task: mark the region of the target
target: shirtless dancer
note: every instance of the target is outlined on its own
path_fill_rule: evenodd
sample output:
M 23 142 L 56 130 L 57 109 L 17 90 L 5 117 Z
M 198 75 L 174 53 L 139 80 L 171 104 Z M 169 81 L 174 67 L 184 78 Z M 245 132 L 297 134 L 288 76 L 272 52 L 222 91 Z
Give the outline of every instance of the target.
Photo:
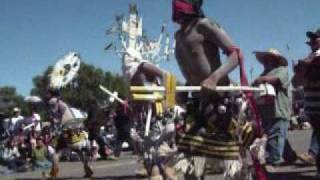
M 128 82 L 129 86 L 141 86 L 154 84 L 159 85 L 164 83 L 166 72 L 155 65 L 151 63 L 146 59 L 142 55 L 136 48 L 139 43 L 137 37 L 137 31 L 138 24 L 131 24 L 138 21 L 137 19 L 136 8 L 135 6 L 130 6 L 130 16 L 129 27 L 128 36 L 129 38 L 126 49 L 126 53 L 122 57 L 122 68 L 123 74 Z M 130 119 L 133 119 L 135 125 L 138 129 L 141 125 L 145 123 L 146 115 L 145 112 L 149 105 L 148 102 L 135 101 L 130 103 L 130 109 L 134 111 L 128 111 L 129 115 Z M 134 143 L 138 150 L 138 154 L 139 158 L 143 159 L 143 154 L 141 144 L 141 134 L 131 132 L 132 143 Z M 147 176 L 147 170 L 141 165 L 139 165 L 143 168 L 139 168 L 135 173 L 139 176 Z M 160 173 L 152 173 L 156 176 Z
M 135 57 L 133 57 L 129 55 L 125 55 L 123 58 L 125 59 L 125 63 L 124 63 L 126 67 L 124 71 L 124 75 L 125 74 L 128 81 L 129 81 L 130 85 L 141 86 L 145 85 L 146 82 L 156 82 L 159 80 L 162 82 L 164 79 L 164 71 L 159 68 L 156 66 L 144 60 L 135 60 Z
M 202 86 L 202 93 L 193 96 L 198 99 L 198 104 L 194 106 L 194 113 L 199 114 L 194 117 L 194 125 L 189 129 L 185 130 L 194 135 L 209 132 L 206 128 L 212 119 L 213 125 L 217 127 L 216 136 L 221 137 L 219 143 L 227 142 L 234 145 L 235 140 L 227 133 L 230 120 L 230 116 L 225 117 L 218 115 L 216 102 L 220 101 L 222 97 L 213 92 L 217 85 L 224 86 L 228 86 L 230 82 L 227 75 L 237 67 L 240 54 L 234 43 L 221 27 L 217 24 L 205 17 L 201 9 L 202 4 L 202 0 L 173 0 L 173 21 L 181 26 L 175 35 L 176 41 L 176 58 L 180 68 L 186 80 L 188 85 L 195 86 Z M 204 170 L 205 160 L 208 164 L 209 158 L 206 160 L 202 157 L 211 157 L 220 160 L 233 160 L 233 162 L 239 162 L 236 157 L 228 157 L 228 151 L 224 154 L 206 149 L 208 153 L 203 149 L 194 148 L 187 146 L 193 143 L 200 143 L 198 141 L 189 137 L 188 141 L 178 143 L 179 151 L 184 152 L 190 159 L 194 163 L 195 171 L 193 175 L 185 175 L 186 179 L 200 179 L 204 178 Z M 228 61 L 222 65 L 220 59 L 219 50 L 220 48 L 227 57 Z M 211 142 L 217 142 L 216 137 L 210 137 Z M 237 149 L 239 147 L 225 147 L 228 148 L 233 148 Z M 237 154 L 237 152 L 232 152 L 229 155 L 233 153 Z M 201 144 L 205 146 L 208 144 Z

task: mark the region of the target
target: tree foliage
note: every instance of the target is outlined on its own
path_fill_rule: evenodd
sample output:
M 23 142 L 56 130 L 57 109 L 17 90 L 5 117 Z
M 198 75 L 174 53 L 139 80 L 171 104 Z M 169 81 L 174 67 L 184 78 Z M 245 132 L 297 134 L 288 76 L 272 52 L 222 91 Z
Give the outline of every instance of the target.
M 0 111 L 7 113 L 10 113 L 13 107 L 16 107 L 14 106 L 21 108 L 24 113 L 25 111 L 26 113 L 27 109 L 23 101 L 23 97 L 16 92 L 16 88 L 15 87 L 5 86 L 4 87 L 0 87 Z
M 125 80 L 120 76 L 116 74 L 115 75 L 110 72 L 104 72 L 101 68 L 97 68 L 92 65 L 88 64 L 82 62 L 77 77 L 73 78 L 75 79 L 65 87 L 61 89 L 60 93 L 63 100 L 72 106 L 80 109 L 84 111 L 88 111 L 88 104 L 89 100 L 93 97 L 97 99 L 100 104 L 105 104 L 108 100 L 109 96 L 103 92 L 99 89 L 99 85 L 102 85 L 112 91 L 117 91 L 121 97 L 127 97 L 128 93 L 128 87 Z M 31 91 L 31 95 L 38 95 L 43 98 L 49 86 L 49 75 L 52 71 L 52 67 L 48 67 L 44 72 L 44 73 L 33 78 L 34 87 Z

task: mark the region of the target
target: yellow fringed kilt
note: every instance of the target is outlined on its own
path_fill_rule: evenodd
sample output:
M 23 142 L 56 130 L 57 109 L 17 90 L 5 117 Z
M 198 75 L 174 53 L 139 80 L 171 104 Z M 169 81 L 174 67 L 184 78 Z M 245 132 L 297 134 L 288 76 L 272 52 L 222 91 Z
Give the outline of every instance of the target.
M 186 134 L 179 140 L 177 145 L 178 147 L 178 151 L 189 155 L 196 156 L 203 156 L 212 158 L 225 159 L 234 160 L 239 158 L 240 152 L 240 147 L 238 143 L 236 141 L 232 140 L 219 140 L 204 136 L 196 135 L 190 135 Z
M 208 135 L 207 134 L 203 135 L 194 135 L 190 133 L 187 133 L 181 136 L 177 143 L 179 153 L 180 151 L 188 155 L 205 157 L 221 159 L 230 160 L 234 160 L 239 159 L 240 155 L 240 148 L 248 148 L 251 143 L 253 142 L 254 138 L 254 132 L 251 123 L 247 123 L 241 127 L 241 133 L 237 135 L 232 136 Z M 239 142 L 239 137 L 240 135 L 241 142 Z

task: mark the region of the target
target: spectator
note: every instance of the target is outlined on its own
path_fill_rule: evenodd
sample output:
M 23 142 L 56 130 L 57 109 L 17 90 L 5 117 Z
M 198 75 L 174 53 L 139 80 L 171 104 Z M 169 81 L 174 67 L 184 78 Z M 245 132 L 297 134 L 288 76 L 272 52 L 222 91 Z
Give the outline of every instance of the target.
M 286 161 L 290 163 L 296 160 L 296 154 L 292 150 L 288 143 L 287 136 L 289 124 L 289 105 L 288 90 L 289 82 L 288 77 L 287 60 L 275 49 L 270 49 L 269 51 L 263 52 L 254 52 L 258 61 L 264 66 L 264 70 L 262 74 L 255 80 L 253 84 L 257 85 L 265 83 L 271 84 L 275 88 L 276 94 L 274 101 L 265 102 L 259 105 L 259 109 L 261 113 L 262 117 L 262 124 L 265 131 L 268 137 L 267 148 L 268 158 L 267 156 L 266 162 L 271 165 L 279 165 L 283 163 L 283 159 L 281 158 L 286 158 Z M 287 156 L 284 155 L 285 148 L 290 151 L 285 153 L 291 153 Z
M 0 141 L 2 141 L 8 138 L 9 134 L 9 133 L 6 126 L 6 120 L 5 122 L 6 117 L 5 113 L 0 111 Z
M 25 117 L 21 116 L 21 110 L 17 107 L 16 106 L 13 110 L 13 116 L 10 120 L 10 122 L 9 129 L 11 133 L 16 132 L 20 123 L 24 118 Z
M 28 136 L 28 140 L 27 138 L 29 145 L 30 143 L 31 148 L 32 148 L 36 147 L 37 141 L 36 143 L 37 135 L 34 127 L 32 125 L 31 129 L 32 130 L 27 133 L 29 133 Z
M 4 137 L 8 137 L 10 134 L 10 118 L 8 117 L 4 118 L 0 121 L 2 121 L 1 123 L 3 131 L 2 130 L 1 134 L 2 132 Z
M 320 107 L 319 102 L 320 80 L 319 76 L 320 62 L 320 29 L 316 30 L 318 31 L 312 32 L 307 32 L 306 34 L 309 39 L 307 43 L 310 47 L 311 52 L 304 60 L 299 60 L 298 64 L 294 66 L 294 70 L 295 74 L 293 78 L 293 82 L 292 82 L 294 86 L 303 85 L 304 89 L 304 110 L 305 114 L 308 118 L 312 126 L 314 131 L 314 135 L 319 145 L 320 135 L 320 125 L 319 121 Z M 317 173 L 314 179 L 320 179 L 320 158 L 319 147 L 316 154 L 316 159 Z
M 37 108 L 35 104 L 31 104 L 31 108 L 32 114 L 30 118 L 31 121 L 34 125 L 34 130 L 38 133 L 42 132 L 41 131 L 41 118 L 39 114 L 37 112 Z
M 116 137 L 116 133 L 112 125 L 110 124 L 106 124 L 106 130 L 104 126 L 103 125 L 100 129 L 99 141 L 98 142 L 101 148 L 100 149 L 100 153 L 103 158 L 110 160 L 116 160 L 115 156 L 113 155 L 115 147 L 116 141 L 117 143 Z
M 51 162 L 47 159 L 49 159 L 49 155 L 48 150 L 43 143 L 43 141 L 41 137 L 38 137 L 36 140 L 36 145 L 34 148 L 33 146 L 31 159 L 32 165 L 34 170 L 42 170 L 44 175 L 46 174 L 45 171 L 49 170 L 51 166 Z
M 26 118 L 24 120 L 21 127 L 23 128 L 26 133 L 29 133 L 31 131 L 35 131 L 35 133 L 40 134 L 41 130 L 41 118 L 39 114 L 37 113 L 37 109 L 35 104 L 30 103 L 29 105 L 31 110 L 31 114 Z
M 21 141 L 20 140 L 18 144 L 18 148 L 20 155 L 21 159 L 25 160 L 26 162 L 30 162 L 31 158 L 32 149 L 30 144 L 27 144 L 25 140 Z
M 19 171 L 22 166 L 25 165 L 25 161 L 24 160 L 20 158 L 20 154 L 18 150 L 17 144 L 16 143 L 13 139 L 9 139 L 6 146 L 1 153 L 1 158 L 0 158 L 3 164 L 8 167 L 9 170 L 18 171 Z

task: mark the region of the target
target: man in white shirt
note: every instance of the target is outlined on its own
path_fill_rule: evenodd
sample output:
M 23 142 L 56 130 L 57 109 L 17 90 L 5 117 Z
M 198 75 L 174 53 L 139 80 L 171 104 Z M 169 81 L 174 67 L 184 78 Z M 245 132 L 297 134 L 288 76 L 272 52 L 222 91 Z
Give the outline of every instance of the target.
M 13 110 L 13 116 L 10 120 L 9 129 L 12 133 L 13 132 L 17 129 L 18 124 L 19 126 L 20 120 L 21 122 L 24 118 L 25 117 L 21 116 L 21 110 L 17 107 L 16 106 Z

